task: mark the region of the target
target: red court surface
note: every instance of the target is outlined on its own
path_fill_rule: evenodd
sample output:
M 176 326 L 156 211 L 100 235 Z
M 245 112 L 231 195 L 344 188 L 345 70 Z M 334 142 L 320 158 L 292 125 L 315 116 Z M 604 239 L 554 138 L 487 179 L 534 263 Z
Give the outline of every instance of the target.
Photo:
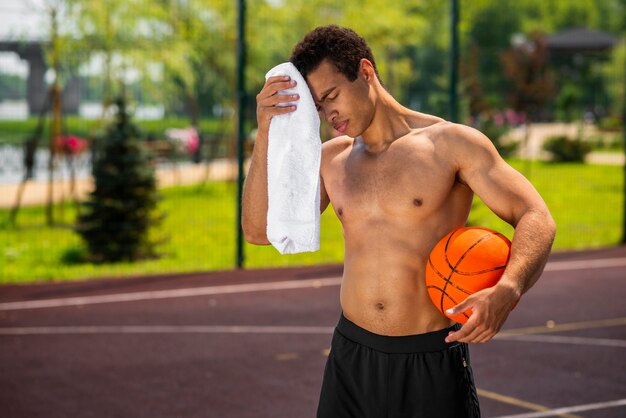
M 0 287 L 0 418 L 67 417 L 133 417 L 297 418 L 314 417 L 324 365 L 333 328 L 340 314 L 339 289 L 341 266 L 324 266 L 311 268 L 225 272 L 190 275 L 101 280 L 83 282 Z M 486 344 L 471 346 L 472 361 L 484 418 L 586 417 L 591 418 L 626 417 L 626 246 L 603 250 L 554 254 L 538 284 L 524 297 L 496 339 Z

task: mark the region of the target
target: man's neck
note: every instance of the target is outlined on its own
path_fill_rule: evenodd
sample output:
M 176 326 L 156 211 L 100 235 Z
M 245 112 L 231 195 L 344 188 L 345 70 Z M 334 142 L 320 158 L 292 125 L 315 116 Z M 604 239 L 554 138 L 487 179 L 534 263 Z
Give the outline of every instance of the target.
M 406 116 L 409 111 L 395 100 L 391 95 L 381 88 L 381 92 L 377 100 L 373 118 L 368 128 L 359 137 L 368 153 L 376 154 L 385 151 L 394 141 L 410 132 L 411 128 Z

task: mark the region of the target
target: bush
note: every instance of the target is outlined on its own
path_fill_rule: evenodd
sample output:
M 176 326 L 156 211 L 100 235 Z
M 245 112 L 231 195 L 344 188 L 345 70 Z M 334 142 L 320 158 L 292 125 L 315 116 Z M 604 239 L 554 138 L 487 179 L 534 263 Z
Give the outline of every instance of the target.
M 623 126 L 621 118 L 616 116 L 608 116 L 600 120 L 599 125 L 599 129 L 607 131 L 617 131 L 622 130 Z
M 87 244 L 88 250 L 87 260 L 94 262 L 115 262 L 125 260 L 130 261 L 157 256 L 155 249 L 156 243 L 150 239 L 149 230 L 163 219 L 155 215 L 154 211 L 160 198 L 156 188 L 155 170 L 151 163 L 151 157 L 140 141 L 140 133 L 127 114 L 124 100 L 120 98 L 117 102 L 118 111 L 117 119 L 108 129 L 102 146 L 97 155 L 93 169 L 95 188 L 85 205 L 86 212 L 79 216 L 77 230 Z M 69 259 L 75 259 L 77 254 L 68 254 Z
M 583 142 L 580 138 L 572 139 L 566 136 L 555 136 L 547 139 L 543 145 L 543 149 L 551 154 L 553 162 L 584 162 L 587 155 L 591 150 L 590 144 Z
M 617 135 L 613 133 L 608 134 L 591 136 L 587 141 L 590 145 L 593 150 L 610 151 L 616 151 L 623 150 L 623 139 L 621 135 Z

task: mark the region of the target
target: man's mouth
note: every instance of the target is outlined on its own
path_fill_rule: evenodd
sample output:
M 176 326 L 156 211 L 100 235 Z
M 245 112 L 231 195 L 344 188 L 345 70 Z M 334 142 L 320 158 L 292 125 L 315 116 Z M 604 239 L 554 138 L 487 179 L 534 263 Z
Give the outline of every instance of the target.
M 334 129 L 339 132 L 342 133 L 344 133 L 348 124 L 348 120 L 347 120 L 335 125 L 334 124 Z

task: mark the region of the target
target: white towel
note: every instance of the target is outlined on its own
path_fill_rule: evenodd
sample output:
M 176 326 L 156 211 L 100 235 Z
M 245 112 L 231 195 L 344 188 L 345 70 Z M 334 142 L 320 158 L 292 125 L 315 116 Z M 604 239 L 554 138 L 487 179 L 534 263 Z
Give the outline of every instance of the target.
M 320 165 L 321 159 L 320 120 L 313 98 L 303 77 L 292 63 L 288 62 L 278 65 L 267 72 L 266 78 L 287 75 L 298 83 L 294 88 L 282 91 L 278 94 L 299 94 L 299 100 L 293 103 L 282 104 L 283 106 L 296 105 L 297 109 L 293 112 L 272 117 L 269 130 L 268 157 L 268 193 L 267 238 L 281 254 L 288 254 L 317 251 L 320 246 Z

